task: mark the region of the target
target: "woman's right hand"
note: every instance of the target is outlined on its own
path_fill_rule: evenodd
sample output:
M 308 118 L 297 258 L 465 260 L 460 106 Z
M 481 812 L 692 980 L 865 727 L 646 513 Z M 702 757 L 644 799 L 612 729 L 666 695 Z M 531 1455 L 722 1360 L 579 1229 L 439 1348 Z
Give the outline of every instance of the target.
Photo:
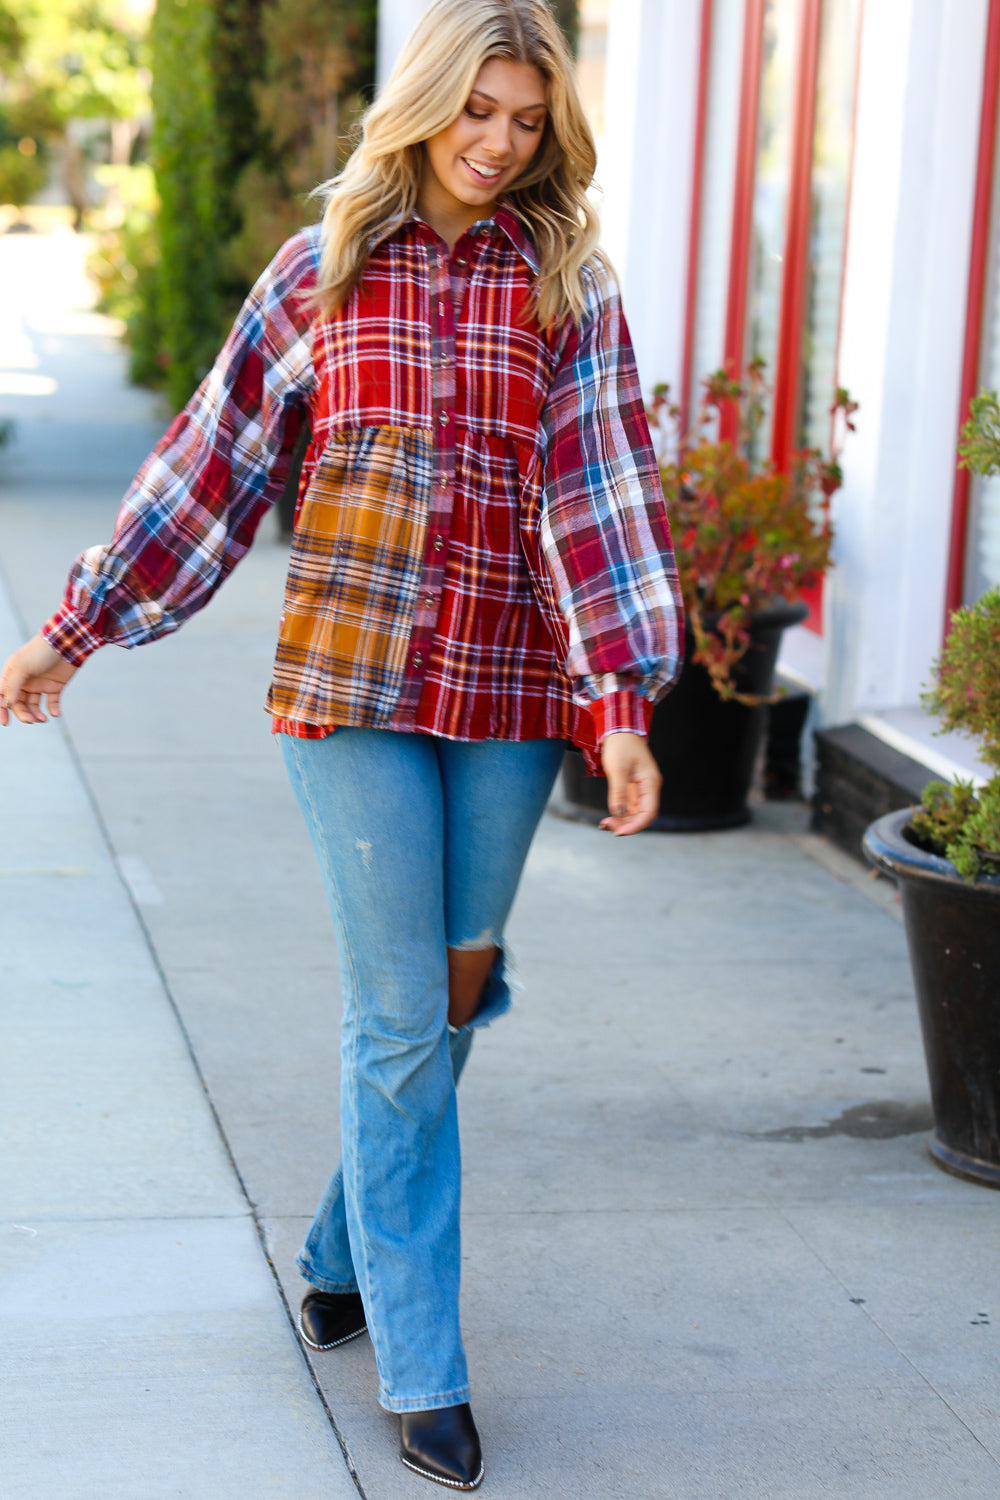
M 50 715 L 59 717 L 62 690 L 78 669 L 70 664 L 55 651 L 41 635 L 36 635 L 9 657 L 0 673 L 0 725 L 7 726 L 11 714 L 21 722 L 26 724 L 47 722 L 47 716 L 41 705 L 44 696 Z

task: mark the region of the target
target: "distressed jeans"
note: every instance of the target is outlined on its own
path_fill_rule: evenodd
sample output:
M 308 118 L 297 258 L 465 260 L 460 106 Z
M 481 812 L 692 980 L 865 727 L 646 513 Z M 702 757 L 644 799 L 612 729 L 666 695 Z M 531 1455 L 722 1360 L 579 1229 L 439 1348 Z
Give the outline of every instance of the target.
M 360 1291 L 377 1360 L 380 1404 L 395 1413 L 455 1405 L 470 1399 L 459 1321 L 461 1168 L 455 1086 L 474 1032 L 510 1008 L 501 936 L 530 844 L 564 752 L 561 741 L 459 743 L 413 733 L 340 727 L 324 740 L 281 737 L 282 752 L 317 854 L 335 926 L 343 989 L 341 1044 L 341 1163 L 330 1182 L 297 1263 L 308 1282 L 330 1292 Z M 485 949 L 499 948 L 473 1022 L 457 1031 L 449 1028 L 447 948 Z

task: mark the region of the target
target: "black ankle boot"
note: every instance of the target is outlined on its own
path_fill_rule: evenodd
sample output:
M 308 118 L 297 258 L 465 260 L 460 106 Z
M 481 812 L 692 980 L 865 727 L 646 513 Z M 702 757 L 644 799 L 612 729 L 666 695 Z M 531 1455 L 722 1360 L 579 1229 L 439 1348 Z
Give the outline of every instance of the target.
M 306 1294 L 302 1302 L 298 1322 L 299 1331 L 305 1343 L 314 1350 L 329 1350 L 358 1336 L 366 1330 L 366 1321 L 360 1293 L 330 1293 L 315 1289 Z
M 455 1406 L 401 1414 L 401 1461 L 409 1468 L 422 1476 L 455 1489 L 473 1490 L 481 1483 L 484 1471 L 480 1442 L 469 1403 Z

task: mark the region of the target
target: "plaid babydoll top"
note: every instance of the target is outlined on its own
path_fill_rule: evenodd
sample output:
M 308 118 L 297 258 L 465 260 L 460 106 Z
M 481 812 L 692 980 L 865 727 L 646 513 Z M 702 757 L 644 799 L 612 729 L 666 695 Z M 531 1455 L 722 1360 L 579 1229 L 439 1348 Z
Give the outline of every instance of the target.
M 503 207 L 448 248 L 429 226 L 413 217 L 374 247 L 361 284 L 336 313 L 317 315 L 310 303 L 322 248 L 318 226 L 289 239 L 254 286 L 214 367 L 141 468 L 124 499 L 110 543 L 85 550 L 71 570 L 64 602 L 42 632 L 62 657 L 77 665 L 102 644 L 137 645 L 171 632 L 209 599 L 248 548 L 263 515 L 282 491 L 303 420 L 311 421 L 267 707 L 280 731 L 314 738 L 344 724 L 437 734 L 456 739 L 570 738 L 588 753 L 614 728 L 646 732 L 651 705 L 680 671 L 683 621 L 668 523 L 631 348 L 613 275 L 599 262 L 584 269 L 587 304 L 582 321 L 543 331 L 535 315 L 536 253 L 518 217 Z

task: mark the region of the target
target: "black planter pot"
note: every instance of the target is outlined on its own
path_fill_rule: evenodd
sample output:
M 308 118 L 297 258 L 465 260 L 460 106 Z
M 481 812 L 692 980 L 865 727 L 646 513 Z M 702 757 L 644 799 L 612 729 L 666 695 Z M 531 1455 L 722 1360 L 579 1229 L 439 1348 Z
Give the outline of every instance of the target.
M 648 743 L 663 775 L 659 815 L 650 826 L 662 831 L 700 831 L 738 827 L 750 820 L 747 798 L 767 721 L 768 705 L 749 706 L 719 698 L 704 667 L 690 661 L 693 645 L 689 629 L 685 664 L 676 686 L 654 710 Z M 801 621 L 808 611 L 803 604 L 783 604 L 754 615 L 750 626 L 751 645 L 732 673 L 740 692 L 766 696 L 772 691 L 782 631 Z M 582 754 L 570 749 L 561 769 L 564 799 L 556 808 L 565 815 L 596 823 L 607 813 L 607 784 L 603 777 L 587 777 Z
M 911 816 L 909 809 L 886 815 L 869 826 L 862 847 L 870 861 L 897 880 L 901 897 L 930 1084 L 935 1127 L 928 1146 L 932 1157 L 944 1170 L 980 1184 L 1000 1189 L 1000 875 L 980 877 L 972 884 L 963 881 L 949 861 L 925 852 L 909 841 L 905 833 Z

